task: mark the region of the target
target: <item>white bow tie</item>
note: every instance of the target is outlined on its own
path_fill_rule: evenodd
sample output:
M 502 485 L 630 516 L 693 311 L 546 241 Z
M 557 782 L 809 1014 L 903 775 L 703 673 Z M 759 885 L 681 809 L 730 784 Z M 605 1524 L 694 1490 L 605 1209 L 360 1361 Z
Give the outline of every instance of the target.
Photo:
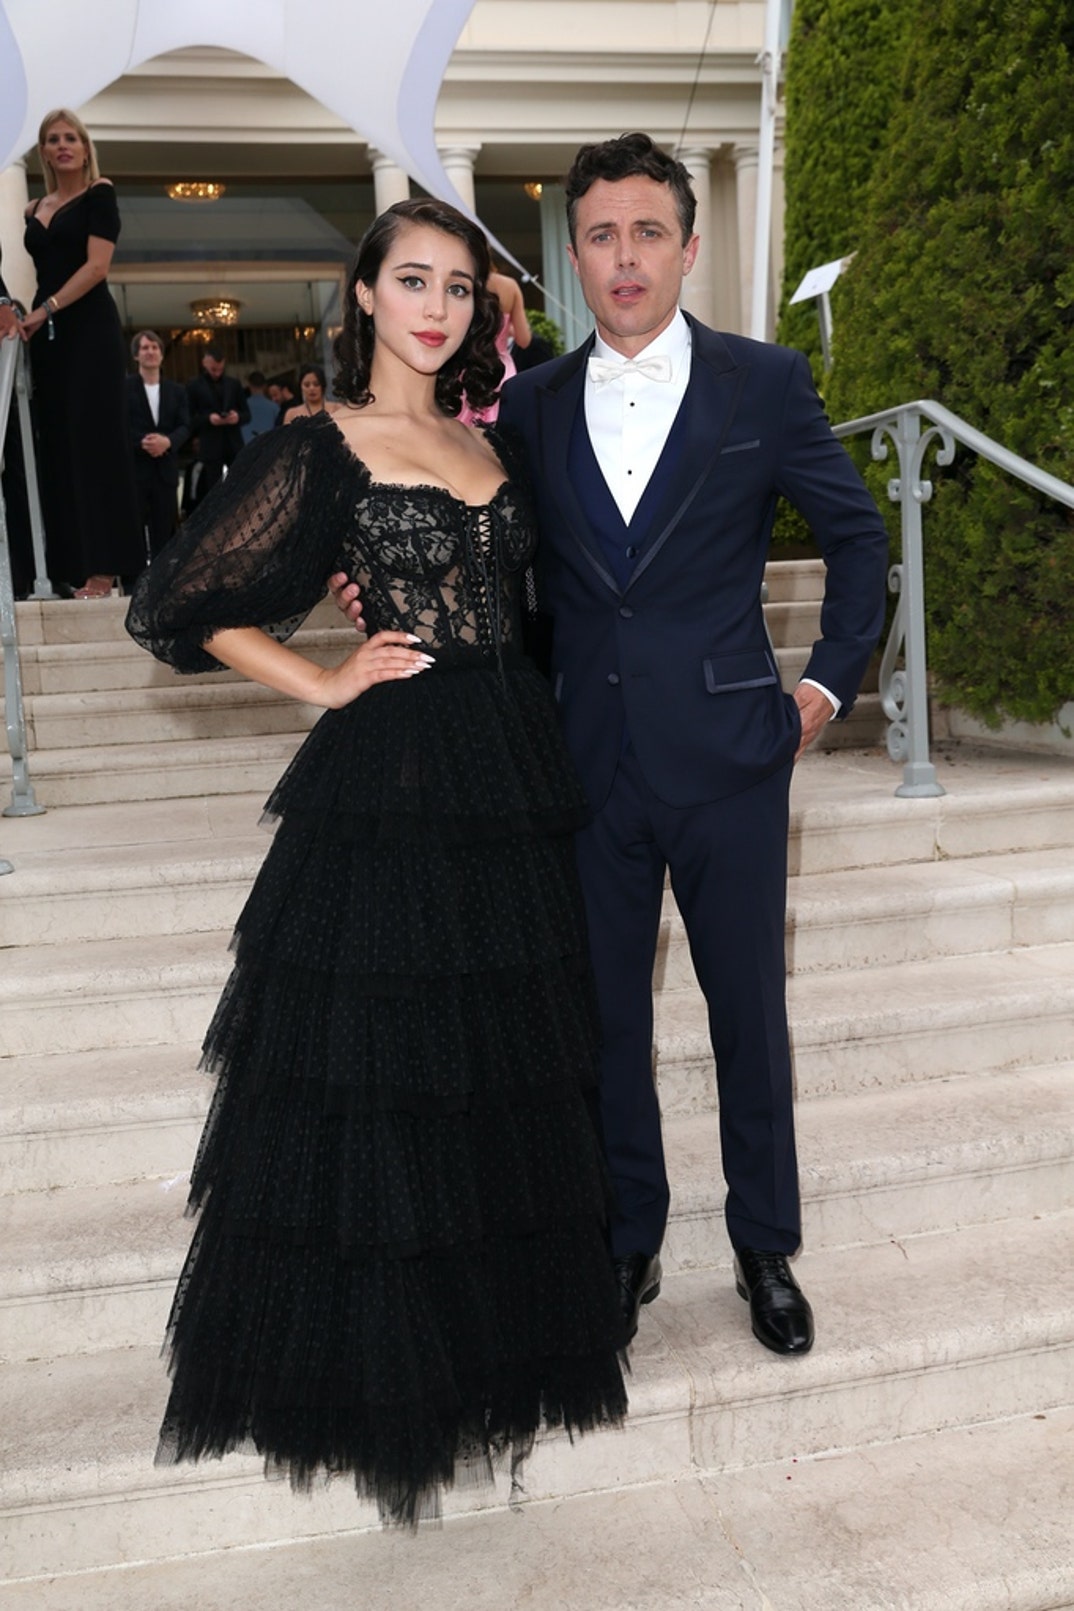
M 642 356 L 637 359 L 610 360 L 594 355 L 588 359 L 588 374 L 594 385 L 599 387 L 630 374 L 639 374 L 657 382 L 669 382 L 672 376 L 672 365 L 670 357 L 663 355 Z

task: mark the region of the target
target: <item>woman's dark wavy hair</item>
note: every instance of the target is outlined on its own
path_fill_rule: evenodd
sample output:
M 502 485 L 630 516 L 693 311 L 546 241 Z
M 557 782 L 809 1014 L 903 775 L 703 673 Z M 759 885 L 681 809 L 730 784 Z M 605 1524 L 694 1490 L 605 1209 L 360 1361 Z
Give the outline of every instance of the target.
M 448 415 L 459 414 L 464 386 L 468 403 L 476 411 L 494 402 L 505 371 L 494 341 L 501 322 L 500 304 L 487 283 L 491 269 L 487 243 L 481 229 L 453 207 L 434 199 L 412 199 L 396 203 L 376 219 L 361 240 L 344 290 L 342 327 L 333 347 L 335 362 L 334 391 L 339 398 L 355 406 L 364 406 L 373 400 L 369 385 L 375 341 L 373 319 L 359 308 L 354 291 L 357 283 L 373 286 L 395 238 L 406 225 L 431 226 L 462 241 L 475 266 L 472 320 L 464 343 L 437 373 L 435 389 L 436 404 Z
M 327 391 L 327 382 L 325 370 L 317 362 L 307 362 L 300 367 L 298 375 L 298 385 L 300 390 L 303 378 L 308 374 L 314 375 L 320 385 L 322 392 Z

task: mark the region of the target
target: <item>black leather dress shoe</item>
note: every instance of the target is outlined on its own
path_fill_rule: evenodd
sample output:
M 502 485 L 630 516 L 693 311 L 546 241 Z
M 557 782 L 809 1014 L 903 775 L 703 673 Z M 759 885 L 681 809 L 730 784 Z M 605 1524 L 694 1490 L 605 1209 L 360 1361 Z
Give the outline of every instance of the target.
M 640 1307 L 653 1301 L 659 1294 L 662 1275 L 661 1263 L 658 1255 L 649 1256 L 643 1253 L 633 1253 L 613 1259 L 613 1269 L 619 1288 L 620 1308 L 625 1332 L 620 1346 L 625 1347 L 632 1341 L 637 1331 Z
M 791 1273 L 785 1255 L 772 1252 L 738 1248 L 735 1258 L 736 1289 L 741 1297 L 749 1302 L 753 1335 L 767 1347 L 781 1354 L 802 1354 L 808 1352 L 814 1341 L 814 1325 L 811 1307 Z

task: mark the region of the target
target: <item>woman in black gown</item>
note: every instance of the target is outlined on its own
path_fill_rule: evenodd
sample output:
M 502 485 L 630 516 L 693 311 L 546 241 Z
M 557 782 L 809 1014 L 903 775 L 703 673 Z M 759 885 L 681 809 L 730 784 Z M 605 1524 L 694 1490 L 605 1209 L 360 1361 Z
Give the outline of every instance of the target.
M 140 530 L 126 422 L 126 356 L 119 317 L 105 280 L 121 226 L 112 182 L 100 177 L 93 145 L 82 122 L 64 108 L 48 114 L 41 125 L 38 146 L 47 193 L 28 209 L 24 242 L 37 270 L 38 287 L 33 309 L 20 326 L 23 339 L 30 340 L 39 446 L 39 469 L 50 579 L 74 587 L 76 598 L 107 597 L 115 577 L 136 575 L 146 563 L 145 541 Z
M 617 1350 L 621 1326 L 604 1233 L 607 1194 L 595 1125 L 595 1021 L 571 837 L 584 812 L 545 682 L 520 651 L 520 592 L 534 537 L 533 515 L 509 444 L 458 422 L 463 370 L 469 394 L 491 401 L 500 373 L 484 236 L 459 213 L 434 201 L 394 206 L 367 232 L 348 286 L 335 389 L 346 405 L 255 440 L 137 586 L 127 622 L 137 640 L 183 671 L 225 663 L 276 689 L 327 708 L 267 805 L 278 832 L 236 928 L 236 965 L 207 1036 L 204 1061 L 220 1076 L 193 1173 L 191 1203 L 202 1213 L 170 1317 L 173 1382 L 158 1458 L 170 1461 L 253 1446 L 300 1486 L 318 1472 L 348 1472 L 390 1519 L 411 1523 L 432 1511 L 461 1466 L 487 1473 L 498 1455 L 520 1456 L 543 1425 L 579 1431 L 621 1420 L 626 1403 Z M 341 568 L 361 582 L 370 637 L 334 670 L 314 666 L 282 643 Z

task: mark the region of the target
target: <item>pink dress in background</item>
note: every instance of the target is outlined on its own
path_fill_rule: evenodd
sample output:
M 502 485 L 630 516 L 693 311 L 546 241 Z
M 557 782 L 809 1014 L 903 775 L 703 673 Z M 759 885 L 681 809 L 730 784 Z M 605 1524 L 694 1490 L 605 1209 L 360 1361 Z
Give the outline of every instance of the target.
M 496 349 L 505 367 L 501 386 L 518 372 L 510 349 L 511 319 L 510 315 L 504 315 L 496 339 Z M 472 410 L 464 393 L 462 406 L 458 418 L 465 424 L 491 424 L 496 421 L 499 409 L 499 399 L 480 411 Z

